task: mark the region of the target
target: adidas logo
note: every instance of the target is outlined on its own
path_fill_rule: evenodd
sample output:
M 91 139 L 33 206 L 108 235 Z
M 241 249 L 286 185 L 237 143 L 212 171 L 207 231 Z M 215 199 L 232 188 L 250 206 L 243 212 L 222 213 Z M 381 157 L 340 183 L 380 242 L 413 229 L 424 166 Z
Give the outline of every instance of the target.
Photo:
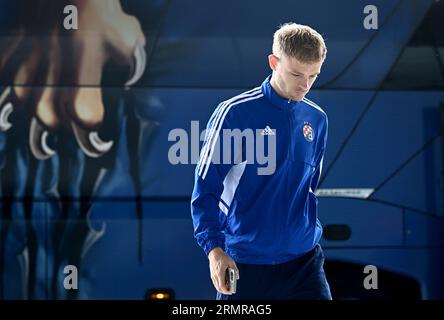
M 265 129 L 262 130 L 261 135 L 275 135 L 275 132 L 267 125 Z

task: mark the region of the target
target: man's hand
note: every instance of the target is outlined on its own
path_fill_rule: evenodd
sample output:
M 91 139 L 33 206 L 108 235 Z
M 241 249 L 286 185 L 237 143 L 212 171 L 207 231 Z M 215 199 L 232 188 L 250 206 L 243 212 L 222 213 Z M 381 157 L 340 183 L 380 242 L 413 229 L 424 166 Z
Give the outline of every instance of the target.
M 223 294 L 228 295 L 232 294 L 227 286 L 225 277 L 226 273 L 226 269 L 229 267 L 235 270 L 239 280 L 239 272 L 237 267 L 234 261 L 219 247 L 217 247 L 210 251 L 208 255 L 210 270 L 211 277 L 213 284 L 217 291 Z

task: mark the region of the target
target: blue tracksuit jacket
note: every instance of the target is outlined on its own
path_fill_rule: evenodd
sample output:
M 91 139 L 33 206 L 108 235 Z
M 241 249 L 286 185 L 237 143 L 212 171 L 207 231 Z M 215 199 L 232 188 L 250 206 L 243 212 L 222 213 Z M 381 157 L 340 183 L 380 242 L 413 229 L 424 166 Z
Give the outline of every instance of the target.
M 305 98 L 300 101 L 288 100 L 278 96 L 271 86 L 269 76 L 261 86 L 241 94 L 219 104 L 209 121 L 200 159 L 195 172 L 195 183 L 191 201 L 191 210 L 193 221 L 195 238 L 207 255 L 214 247 L 222 247 L 236 262 L 258 264 L 277 264 L 291 260 L 313 249 L 321 238 L 322 228 L 317 217 L 317 199 L 314 193 L 321 174 L 323 158 L 327 141 L 328 121 L 326 113 L 313 102 Z M 264 139 L 265 152 L 275 151 L 275 169 L 264 174 L 259 171 L 267 166 L 262 162 L 246 160 L 248 154 L 254 154 L 254 149 L 259 150 L 261 146 L 257 142 L 246 146 L 246 141 L 234 143 L 227 149 L 223 143 L 226 139 L 225 131 L 232 129 L 251 130 L 257 133 L 256 140 Z M 226 160 L 231 157 L 230 161 L 222 161 L 223 157 L 230 152 Z M 235 160 L 236 150 L 240 150 Z

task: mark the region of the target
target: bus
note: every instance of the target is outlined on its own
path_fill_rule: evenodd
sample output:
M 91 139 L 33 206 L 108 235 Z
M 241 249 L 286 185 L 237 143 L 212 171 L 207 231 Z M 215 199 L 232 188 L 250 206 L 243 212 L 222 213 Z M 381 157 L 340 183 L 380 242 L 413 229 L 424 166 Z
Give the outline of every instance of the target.
M 0 299 L 151 299 L 157 297 L 193 300 L 215 299 L 216 293 L 210 278 L 207 258 L 193 237 L 190 202 L 202 133 L 211 114 L 219 102 L 257 86 L 270 74 L 267 57 L 271 50 L 273 32 L 283 23 L 291 21 L 309 25 L 319 31 L 327 41 L 328 53 L 321 74 L 307 97 L 325 109 L 329 119 L 329 137 L 321 180 L 317 190 L 320 221 L 324 229 L 321 243 L 325 253 L 325 269 L 334 300 L 401 299 L 444 299 L 444 215 L 443 192 L 444 69 L 443 2 L 430 0 L 327 1 L 323 0 L 303 1 L 277 0 L 273 2 L 181 0 L 121 0 L 122 11 L 136 18 L 146 39 L 144 51 L 134 55 L 145 67 L 134 85 L 124 84 L 129 70 L 117 59 L 104 62 L 102 76 L 96 84 L 67 77 L 78 68 L 79 52 L 69 33 L 87 30 L 85 37 L 102 37 L 105 33 L 95 33 L 108 16 L 106 9 L 94 11 L 98 19 L 82 20 L 85 8 L 62 8 L 59 1 L 46 1 L 47 6 L 28 10 L 29 20 L 18 19 L 23 2 L 0 0 L 0 38 L 3 54 L 0 58 L 0 194 L 1 198 L 0 241 Z M 86 135 L 78 128 L 71 130 L 70 114 L 60 118 L 60 127 L 53 129 L 34 120 L 36 103 L 9 98 L 25 87 L 37 90 L 49 87 L 64 97 L 64 91 L 100 87 L 105 113 L 100 125 Z M 59 82 L 47 80 L 48 68 L 35 68 L 34 76 L 20 82 L 15 75 L 35 60 L 41 63 L 59 61 L 62 75 Z M 60 14 L 64 17 L 78 18 L 78 29 L 57 33 Z M 179 155 L 174 147 L 179 135 L 189 148 Z M 106 151 L 96 154 L 90 151 L 96 137 Z M 13 52 L 7 60 L 4 52 Z

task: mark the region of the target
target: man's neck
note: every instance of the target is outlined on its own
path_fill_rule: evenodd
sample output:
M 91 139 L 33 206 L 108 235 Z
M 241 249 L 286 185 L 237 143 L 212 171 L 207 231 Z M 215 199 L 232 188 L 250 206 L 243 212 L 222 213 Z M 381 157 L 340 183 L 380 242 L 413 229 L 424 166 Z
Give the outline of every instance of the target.
M 290 100 L 290 97 L 286 97 L 286 96 L 280 89 L 276 82 L 274 75 L 272 74 L 270 81 L 270 84 L 272 88 L 278 95 L 284 99 L 289 100 Z

